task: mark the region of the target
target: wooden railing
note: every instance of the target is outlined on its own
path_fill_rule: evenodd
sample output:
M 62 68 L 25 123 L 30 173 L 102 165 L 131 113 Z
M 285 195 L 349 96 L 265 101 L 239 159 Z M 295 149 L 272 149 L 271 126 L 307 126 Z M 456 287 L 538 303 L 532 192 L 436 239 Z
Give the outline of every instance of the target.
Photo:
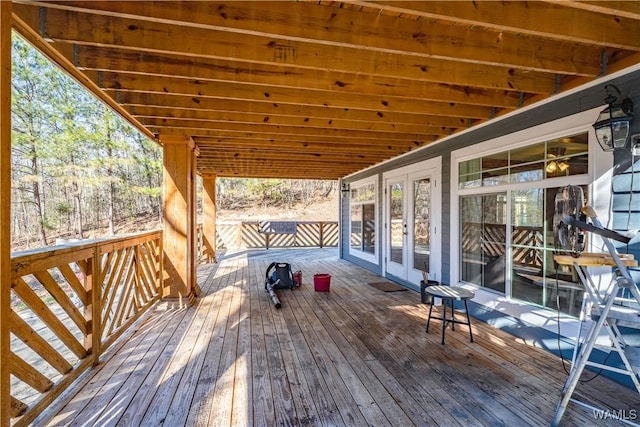
M 76 379 L 91 366 L 97 364 L 102 353 L 142 314 L 161 296 L 162 258 L 162 231 L 155 231 L 116 238 L 105 239 L 16 253 L 12 257 L 11 304 L 10 310 L 11 346 L 10 370 L 11 374 L 11 409 L 14 427 L 29 424 L 45 409 Z
M 297 232 L 293 234 L 268 234 L 260 232 L 259 222 L 217 222 L 217 248 L 228 249 L 253 248 L 268 248 L 303 247 L 338 247 L 338 222 L 330 221 L 302 221 L 297 223 Z M 202 242 L 202 226 L 198 225 L 198 260 L 206 256 L 204 246 Z

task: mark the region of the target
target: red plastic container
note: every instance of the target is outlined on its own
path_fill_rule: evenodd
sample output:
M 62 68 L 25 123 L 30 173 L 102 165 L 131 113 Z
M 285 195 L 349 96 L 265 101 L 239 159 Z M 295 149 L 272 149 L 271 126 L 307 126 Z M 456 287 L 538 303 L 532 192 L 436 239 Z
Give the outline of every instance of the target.
M 314 290 L 317 292 L 330 292 L 330 282 L 331 276 L 330 274 L 318 273 L 319 274 L 314 274 L 313 278 L 314 282 Z
M 298 287 L 302 285 L 302 272 L 299 270 L 293 273 L 293 279 L 295 286 L 297 286 Z

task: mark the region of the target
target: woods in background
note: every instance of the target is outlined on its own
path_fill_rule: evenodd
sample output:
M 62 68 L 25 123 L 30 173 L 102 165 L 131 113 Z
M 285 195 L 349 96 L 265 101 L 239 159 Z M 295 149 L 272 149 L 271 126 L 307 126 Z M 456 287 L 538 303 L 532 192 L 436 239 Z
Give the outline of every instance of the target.
M 111 111 L 19 37 L 13 34 L 12 95 L 12 245 L 26 248 L 51 245 L 52 236 L 68 238 L 84 238 L 87 229 L 103 229 L 103 234 L 115 234 L 115 222 L 143 214 L 159 216 L 162 157 L 160 148 Z
M 162 150 L 155 142 L 147 138 L 86 91 L 14 33 L 13 42 L 12 87 L 12 187 L 11 203 L 12 251 L 54 245 L 56 238 L 79 239 L 112 235 L 119 232 L 118 224 L 126 232 L 157 228 L 161 223 Z M 218 203 L 222 209 L 248 209 L 261 206 L 275 206 L 290 209 L 299 204 L 306 205 L 329 197 L 337 184 L 333 181 L 218 178 L 217 183 Z
M 317 180 L 256 179 L 240 179 L 231 178 L 217 180 L 217 196 L 219 209 L 245 209 L 253 207 L 260 207 L 265 208 L 269 206 L 287 209 L 294 209 L 299 203 L 303 206 L 329 198 L 337 185 L 337 181 Z

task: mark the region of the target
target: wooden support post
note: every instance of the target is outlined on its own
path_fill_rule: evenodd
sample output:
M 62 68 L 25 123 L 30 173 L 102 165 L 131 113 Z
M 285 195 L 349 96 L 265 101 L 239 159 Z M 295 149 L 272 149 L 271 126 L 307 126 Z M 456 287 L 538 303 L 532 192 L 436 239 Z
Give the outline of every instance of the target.
M 216 216 L 217 212 L 216 205 L 216 175 L 206 174 L 202 174 L 202 180 L 204 193 L 203 196 L 203 242 L 206 254 L 206 262 L 208 263 L 217 262 L 216 245 L 217 240 L 216 221 Z
M 197 243 L 198 239 L 197 232 L 197 216 L 196 212 L 197 200 L 197 187 L 196 182 L 197 158 L 199 155 L 199 150 L 191 138 L 191 159 L 190 161 L 191 167 L 189 191 L 189 211 L 188 209 L 190 220 L 190 248 L 189 269 L 191 272 L 191 284 L 192 294 L 195 298 L 201 293 L 201 289 L 197 281 L 197 270 L 198 260 Z
M 176 300 L 179 305 L 191 305 L 195 297 L 196 261 L 196 252 L 195 189 L 195 145 L 190 137 L 160 136 L 163 147 L 164 161 L 163 194 L 163 222 L 164 226 L 163 235 L 163 260 L 164 270 L 163 297 Z
M 0 1 L 0 201 L 0 264 L 0 426 L 5 427 L 10 426 L 11 414 L 10 357 L 10 294 L 11 290 L 10 223 L 11 190 L 11 68 L 12 32 L 11 28 L 12 16 L 12 1 Z

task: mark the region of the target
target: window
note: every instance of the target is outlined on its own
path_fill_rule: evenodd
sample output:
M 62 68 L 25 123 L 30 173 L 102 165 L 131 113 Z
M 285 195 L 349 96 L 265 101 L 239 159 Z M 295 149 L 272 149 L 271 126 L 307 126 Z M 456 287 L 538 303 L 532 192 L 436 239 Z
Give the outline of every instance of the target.
M 582 294 L 573 268 L 556 266 L 553 260 L 554 238 L 554 202 L 557 190 L 568 183 L 588 183 L 588 132 L 554 139 L 458 162 L 459 216 L 460 250 L 459 254 L 460 280 L 498 292 L 506 296 L 539 306 L 559 309 L 563 312 L 575 315 L 579 313 Z M 583 193 L 588 194 L 586 186 Z
M 468 282 L 504 293 L 505 289 L 506 254 L 506 193 L 485 195 L 467 196 L 461 197 L 461 234 L 462 238 L 461 251 L 461 279 Z
M 577 274 L 572 266 L 556 265 L 553 259 L 554 251 L 554 201 L 560 187 L 552 187 L 523 190 L 516 190 L 511 192 L 512 217 L 511 221 L 512 267 L 511 277 L 512 285 L 511 296 L 516 299 L 538 305 L 555 309 L 559 307 L 562 312 L 578 316 L 582 303 L 583 287 L 578 282 Z M 588 194 L 586 186 L 582 186 L 584 194 Z
M 463 189 L 495 186 L 513 183 L 539 181 L 549 178 L 563 177 L 586 174 L 588 170 L 588 133 L 582 133 L 574 136 L 559 138 L 511 150 L 504 151 L 459 163 L 458 170 L 459 181 L 458 188 Z
M 350 254 L 370 259 L 375 262 L 376 246 L 376 203 L 377 193 L 375 180 L 372 179 L 351 184 L 350 199 Z

